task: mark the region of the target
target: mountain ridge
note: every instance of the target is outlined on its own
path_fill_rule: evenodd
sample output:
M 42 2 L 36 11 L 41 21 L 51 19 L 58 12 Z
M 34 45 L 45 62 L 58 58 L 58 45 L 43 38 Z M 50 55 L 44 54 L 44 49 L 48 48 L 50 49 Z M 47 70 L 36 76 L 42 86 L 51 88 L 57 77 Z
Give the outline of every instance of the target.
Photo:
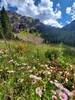
M 13 28 L 13 32 L 18 33 L 21 31 L 28 30 L 29 30 L 30 33 L 35 32 L 36 32 L 40 33 L 42 38 L 43 38 L 45 43 L 59 43 L 64 42 L 62 43 L 70 45 L 75 46 L 75 38 L 74 40 L 75 34 L 75 30 L 74 25 L 75 27 L 75 21 L 73 21 L 69 24 L 65 26 L 62 28 L 57 28 L 47 25 L 45 25 L 38 20 L 39 19 L 34 19 L 30 17 L 22 16 L 16 13 L 12 12 L 8 11 L 10 12 L 7 12 L 12 26 Z

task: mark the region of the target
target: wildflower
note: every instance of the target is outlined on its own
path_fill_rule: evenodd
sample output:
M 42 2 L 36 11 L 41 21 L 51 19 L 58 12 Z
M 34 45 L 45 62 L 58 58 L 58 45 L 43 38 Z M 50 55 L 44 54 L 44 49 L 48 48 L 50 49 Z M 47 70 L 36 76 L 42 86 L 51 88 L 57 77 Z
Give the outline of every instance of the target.
M 26 67 L 21 67 L 17 70 L 22 70 Z
M 53 81 L 57 82 L 59 81 L 55 80 Z
M 23 67 L 24 66 L 28 65 L 26 63 L 22 63 Z
M 62 84 L 60 82 L 59 84 L 57 80 L 53 81 L 50 81 L 50 83 L 55 85 L 55 86 L 61 90 L 64 88 Z
M 68 78 L 65 78 L 65 82 L 67 83 L 68 82 Z
M 30 78 L 37 80 L 41 80 L 43 78 L 39 77 L 38 77 L 34 75 L 30 75 Z
M 31 67 L 32 66 L 27 66 L 27 69 L 30 69 Z
M 4 54 L 3 50 L 0 50 L 0 54 Z
M 64 72 L 60 71 L 59 74 L 62 74 Z
M 51 90 L 51 92 L 55 95 L 56 95 L 56 91 L 55 90 Z
M 63 91 L 69 96 L 73 95 L 72 94 L 68 89 L 64 88 L 63 87 Z
M 13 63 L 14 62 L 12 58 L 10 61 L 9 59 L 9 63 Z
M 19 79 L 18 81 L 22 83 L 24 80 L 25 79 Z
M 32 78 L 32 83 L 35 84 L 36 82 L 41 80 L 43 78 L 39 77 L 38 77 L 34 75 L 30 75 L 30 78 Z
M 61 92 L 59 94 L 60 99 L 63 100 L 68 100 L 68 97 L 65 93 Z
M 54 83 L 56 87 L 57 87 L 62 90 L 64 88 L 62 84 L 55 81 Z
M 15 73 L 15 71 L 11 70 L 9 70 L 8 73 Z
M 45 63 L 45 67 L 48 67 L 47 63 L 46 65 Z
M 39 87 L 37 87 L 36 90 L 36 94 L 40 97 L 42 97 L 42 89 Z
M 16 66 L 20 66 L 20 64 L 16 62 L 15 64 Z
M 52 100 L 57 100 L 57 98 L 54 94 L 52 97 Z
M 32 82 L 32 84 L 34 84 L 38 81 L 34 79 L 33 79 Z
M 52 84 L 54 84 L 54 82 L 52 81 L 49 82 Z
M 48 75 L 52 74 L 51 73 L 50 71 L 43 71 L 43 74 Z
M 58 88 L 63 91 L 69 96 L 71 95 L 71 92 L 67 89 L 60 83 L 56 82 L 52 82 L 52 84 L 53 84 Z
M 47 70 L 50 70 L 49 66 L 48 68 L 47 66 Z

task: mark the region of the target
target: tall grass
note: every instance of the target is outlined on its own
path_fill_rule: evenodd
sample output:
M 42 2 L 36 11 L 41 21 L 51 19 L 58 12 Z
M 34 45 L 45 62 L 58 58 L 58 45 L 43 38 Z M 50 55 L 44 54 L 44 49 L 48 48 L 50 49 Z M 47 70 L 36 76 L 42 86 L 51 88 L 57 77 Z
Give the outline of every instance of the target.
M 7 44 L 10 44 L 10 48 L 5 47 L 5 45 L 3 41 L 0 41 L 0 80 L 0 100 L 4 100 L 4 99 L 8 100 L 9 97 L 10 99 L 11 100 L 39 100 L 43 98 L 43 100 L 48 99 L 46 100 L 50 100 L 51 99 L 53 94 L 52 90 L 55 91 L 56 89 L 56 87 L 55 86 L 50 84 L 49 81 L 52 80 L 57 80 L 62 83 L 64 82 L 64 87 L 65 85 L 68 89 L 72 90 L 73 82 L 73 75 L 72 70 L 68 69 L 70 64 L 70 58 L 75 59 L 75 57 L 74 56 L 69 54 L 68 51 L 66 54 L 67 47 L 66 49 L 63 45 L 57 46 L 43 44 L 41 45 L 35 45 L 27 43 L 26 43 L 19 41 L 7 41 Z M 43 93 L 42 97 L 40 98 L 36 93 L 36 88 L 39 87 L 42 89 Z M 69 80 L 66 84 L 65 82 L 65 79 L 64 74 L 65 76 L 65 71 L 69 71 L 68 72 L 70 76 L 68 79 Z M 30 78 L 30 75 L 34 75 L 43 79 L 36 81 L 34 79 Z M 60 73 L 62 70 L 62 74 Z M 71 52 L 70 50 L 69 52 Z

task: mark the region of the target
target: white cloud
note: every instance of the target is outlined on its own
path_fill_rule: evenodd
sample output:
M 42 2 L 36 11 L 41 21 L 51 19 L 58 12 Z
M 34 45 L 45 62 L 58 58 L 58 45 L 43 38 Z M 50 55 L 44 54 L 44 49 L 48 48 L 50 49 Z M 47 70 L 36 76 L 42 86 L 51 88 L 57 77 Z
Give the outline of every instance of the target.
M 72 6 L 73 7 L 67 7 L 66 9 L 66 13 L 70 15 L 72 20 L 75 20 L 75 1 Z
M 8 9 L 8 5 L 6 0 L 2 0 L 4 1 L 0 2 L 0 10 L 1 10 L 3 6 L 4 6 L 6 10 Z
M 70 24 L 71 22 L 70 21 L 66 21 L 66 24 Z
M 59 10 L 60 4 L 57 4 L 57 10 L 54 11 L 53 6 L 53 2 L 49 0 L 41 0 L 41 3 L 37 6 L 36 7 L 33 0 L 7 0 L 7 3 L 12 6 L 16 6 L 17 7 L 17 11 L 16 12 L 24 16 L 29 16 L 40 19 L 41 22 L 44 22 L 48 24 L 49 25 L 55 26 L 56 27 L 60 27 L 61 25 L 58 21 L 58 19 L 61 19 L 61 15 L 62 15 L 61 11 Z
M 71 12 L 72 20 L 75 20 L 75 1 L 72 6 Z
M 43 23 L 47 25 L 52 25 L 50 26 L 62 28 L 63 26 L 63 25 L 58 23 L 56 20 L 50 19 L 49 20 L 45 20 Z
M 66 9 L 66 13 L 69 14 L 70 14 L 71 10 L 71 7 L 67 7 Z
M 44 23 L 45 24 L 46 24 L 57 27 L 61 27 L 61 25 L 58 21 L 58 19 L 61 19 L 61 11 L 59 10 L 55 10 L 54 12 L 53 7 L 53 2 L 49 0 L 42 0 L 38 7 L 39 13 L 40 14 L 36 17 L 40 19 L 40 21 Z
M 2 8 L 2 2 L 0 2 L 0 11 Z
M 16 12 L 24 16 L 29 16 L 34 17 L 38 15 L 38 11 L 36 6 L 34 4 L 33 0 L 28 0 L 23 2 L 22 0 L 22 2 L 20 1 L 17 6 L 18 10 Z
M 7 3 L 11 5 L 12 6 L 17 6 L 18 2 L 18 0 L 7 0 Z

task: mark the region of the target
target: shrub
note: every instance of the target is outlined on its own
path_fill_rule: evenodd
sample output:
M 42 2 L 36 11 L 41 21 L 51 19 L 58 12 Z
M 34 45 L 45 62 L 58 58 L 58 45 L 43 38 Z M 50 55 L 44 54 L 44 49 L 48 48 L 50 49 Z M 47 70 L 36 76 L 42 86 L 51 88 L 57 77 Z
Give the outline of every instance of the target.
M 68 62 L 66 60 L 64 53 L 64 47 L 62 43 L 61 43 L 59 47 L 58 54 L 58 58 L 59 66 L 63 68 L 66 68 L 68 66 Z
M 19 45 L 15 47 L 16 52 L 22 54 L 28 51 L 28 47 L 27 44 L 19 44 Z
M 65 87 L 71 91 L 72 91 L 73 82 L 74 81 L 70 80 L 65 84 Z
M 52 50 L 52 51 L 48 49 L 45 53 L 45 57 L 48 58 L 50 59 L 48 60 L 52 60 L 57 59 L 58 55 L 58 54 L 57 50 Z

